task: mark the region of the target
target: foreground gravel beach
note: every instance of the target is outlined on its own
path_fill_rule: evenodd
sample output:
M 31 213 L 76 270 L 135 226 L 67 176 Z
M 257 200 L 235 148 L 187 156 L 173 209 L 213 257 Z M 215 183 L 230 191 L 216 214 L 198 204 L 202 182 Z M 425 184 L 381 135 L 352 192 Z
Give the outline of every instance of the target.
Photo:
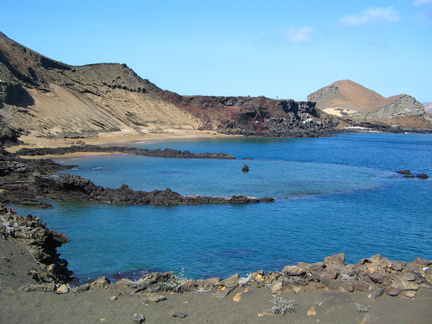
M 117 285 L 111 285 L 107 288 L 96 288 L 85 292 L 60 295 L 50 292 L 23 292 L 18 289 L 2 291 L 0 296 L 0 322 L 6 323 L 139 323 L 140 314 L 147 323 L 313 323 L 430 323 L 432 316 L 431 306 L 432 296 L 426 291 L 412 300 L 383 296 L 375 300 L 370 300 L 365 293 L 347 293 L 331 291 L 317 291 L 312 288 L 297 293 L 287 292 L 277 296 L 296 304 L 295 311 L 285 315 L 273 313 L 271 308 L 275 305 L 270 302 L 274 297 L 269 289 L 254 286 L 238 288 L 226 297 L 218 297 L 216 292 L 204 292 L 141 294 L 131 295 L 131 289 Z M 368 312 L 357 311 L 357 303 L 369 308 Z M 155 295 L 162 300 L 156 303 L 149 300 Z
M 0 261 L 0 323 L 143 323 L 175 323 L 180 321 L 186 323 L 406 323 L 430 323 L 432 319 L 432 290 L 430 281 L 430 260 L 418 259 L 411 263 L 403 263 L 376 256 L 364 261 L 374 270 L 367 275 L 376 279 L 365 291 L 361 291 L 361 280 L 352 283 L 335 280 L 326 282 L 325 278 L 334 270 L 338 262 L 343 262 L 343 254 L 326 258 L 321 268 L 329 270 L 321 274 L 321 283 L 304 286 L 299 284 L 307 278 L 300 269 L 319 265 L 308 265 L 288 266 L 281 272 L 266 274 L 259 271 L 246 278 L 240 278 L 235 275 L 226 279 L 191 280 L 168 273 L 148 274 L 136 282 L 125 278 L 113 283 L 103 277 L 91 283 L 76 285 L 65 283 L 67 276 L 73 277 L 72 273 L 68 272 L 54 247 L 67 243 L 68 239 L 64 234 L 47 229 L 39 219 L 16 215 L 12 209 L 1 208 Z M 379 282 L 385 280 L 378 275 L 395 273 L 400 273 L 407 278 L 397 293 L 388 287 L 380 289 Z M 378 264 L 392 264 L 388 269 L 382 269 Z M 360 289 L 350 289 L 351 285 Z M 417 287 L 414 282 L 421 282 Z

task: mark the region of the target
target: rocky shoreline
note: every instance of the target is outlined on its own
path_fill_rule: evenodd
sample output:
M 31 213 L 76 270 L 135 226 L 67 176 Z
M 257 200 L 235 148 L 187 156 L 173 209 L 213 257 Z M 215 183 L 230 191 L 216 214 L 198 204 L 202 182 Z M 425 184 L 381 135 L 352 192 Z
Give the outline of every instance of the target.
M 256 198 L 243 195 L 236 195 L 228 197 L 223 197 L 203 196 L 199 195 L 195 196 L 183 196 L 175 192 L 168 188 L 164 190 L 155 190 L 150 192 L 140 191 L 134 191 L 128 186 L 124 184 L 118 189 L 105 188 L 96 185 L 88 179 L 75 175 L 62 174 L 55 178 L 47 176 L 40 176 L 35 178 L 37 192 L 43 194 L 44 197 L 48 197 L 56 199 L 61 198 L 77 198 L 83 200 L 109 204 L 124 205 L 148 205 L 161 206 L 184 205 L 230 203 L 234 204 L 245 203 L 272 202 L 276 200 L 270 197 L 266 198 Z
M 298 291 L 306 287 L 310 287 L 320 290 L 329 290 L 347 292 L 361 291 L 369 293 L 369 298 L 374 299 L 384 295 L 414 298 L 420 288 L 432 289 L 432 261 L 417 257 L 413 262 L 392 261 L 380 255 L 374 256 L 360 260 L 357 264 L 346 264 L 344 253 L 326 257 L 323 262 L 313 263 L 300 262 L 296 265 L 286 265 L 282 271 L 275 271 L 268 273 L 261 271 L 249 273 L 245 278 L 235 274 L 227 278 L 195 279 L 189 279 L 176 275 L 171 272 L 157 272 L 148 274 L 137 280 L 132 280 L 125 278 L 114 283 L 133 288 L 132 293 L 145 292 L 150 293 L 168 291 L 182 292 L 191 291 L 204 291 L 213 290 L 223 297 L 225 297 L 238 287 L 255 285 L 269 288 L 275 295 L 287 291 Z M 107 285 L 112 284 L 107 277 L 101 277 L 95 281 Z
M 412 127 L 400 126 L 391 126 L 383 123 L 368 121 L 357 121 L 350 119 L 339 118 L 340 120 L 350 126 L 344 127 L 340 127 L 335 130 L 335 133 L 366 133 L 370 132 L 389 133 L 409 133 L 428 134 L 432 134 L 432 128 L 422 128 L 418 127 L 416 128 Z
M 9 312 L 0 312 L 0 321 L 10 323 L 32 322 L 37 323 L 85 323 L 94 322 L 121 323 L 169 323 L 183 319 L 191 323 L 214 322 L 236 323 L 241 322 L 260 323 L 264 320 L 269 323 L 278 323 L 288 320 L 283 316 L 289 316 L 291 323 L 363 323 L 396 322 L 402 318 L 407 322 L 427 323 L 431 316 L 430 303 L 432 296 L 432 261 L 417 257 L 413 262 L 393 261 L 380 255 L 363 259 L 356 264 L 346 264 L 345 255 L 341 253 L 324 258 L 323 262 L 312 263 L 300 262 L 296 265 L 287 265 L 280 271 L 265 272 L 257 271 L 243 277 L 235 274 L 227 278 L 193 279 L 171 272 L 152 272 L 133 279 L 124 277 L 116 281 L 103 277 L 87 282 L 77 281 L 66 260 L 60 258 L 57 248 L 69 242 L 69 238 L 64 234 L 48 229 L 41 219 L 28 215 L 24 217 L 17 215 L 13 209 L 0 206 L 0 307 Z
M 40 267 L 37 269 L 25 269 L 28 271 L 27 275 L 33 279 L 36 284 L 49 284 L 52 286 L 59 283 L 71 282 L 74 278 L 73 272 L 68 270 L 67 265 L 67 261 L 60 258 L 60 256 L 57 252 L 57 248 L 71 241 L 65 234 L 48 229 L 41 219 L 30 215 L 23 217 L 19 215 L 11 208 L 5 208 L 0 205 L 0 235 L 5 240 L 13 241 L 15 243 L 19 243 L 25 246 L 32 257 Z
M 40 265 L 41 269 L 29 269 L 28 276 L 35 280 L 35 285 L 21 287 L 25 290 L 53 291 L 58 293 L 77 292 L 99 287 L 105 287 L 112 284 L 131 288 L 131 294 L 141 293 L 203 291 L 213 290 L 222 297 L 226 297 L 239 286 L 243 287 L 253 285 L 261 286 L 271 289 L 272 294 L 278 294 L 285 291 L 297 291 L 305 287 L 310 287 L 320 290 L 330 290 L 346 292 L 367 292 L 372 300 L 383 295 L 414 298 L 420 288 L 432 289 L 432 261 L 418 257 L 411 262 L 393 261 L 380 255 L 374 256 L 360 260 L 357 264 L 346 264 L 344 252 L 324 258 L 323 262 L 313 263 L 300 262 L 296 265 L 287 265 L 280 271 L 269 272 L 259 271 L 251 273 L 244 277 L 235 274 L 227 278 L 195 279 L 189 279 L 171 272 L 158 272 L 146 274 L 137 280 L 125 278 L 113 283 L 106 277 L 102 277 L 92 282 L 76 286 L 69 285 L 75 278 L 73 272 L 67 269 L 68 262 L 63 260 L 57 252 L 57 248 L 71 241 L 65 234 L 48 229 L 41 219 L 28 215 L 24 217 L 17 214 L 13 209 L 0 206 L 0 235 L 5 240 L 20 242 L 26 246 L 30 254 Z M 58 291 L 62 285 L 63 291 Z
M 109 146 L 85 145 L 72 145 L 68 147 L 46 148 L 22 148 L 15 153 L 20 156 L 29 156 L 52 155 L 61 155 L 73 153 L 96 153 L 127 154 L 141 156 L 164 158 L 200 159 L 235 159 L 235 157 L 229 154 L 221 153 L 192 153 L 188 151 L 183 151 L 166 148 L 164 149 L 157 149 L 153 150 L 149 149 L 142 149 L 131 147 Z
M 79 199 L 101 203 L 127 205 L 144 205 L 167 206 L 183 204 L 191 205 L 200 204 L 216 204 L 225 203 L 234 204 L 268 202 L 272 202 L 276 200 L 270 197 L 260 198 L 250 197 L 243 195 L 235 195 L 230 197 L 194 196 L 183 196 L 168 188 L 164 190 L 156 190 L 149 192 L 132 190 L 125 184 L 116 189 L 106 188 L 96 185 L 88 179 L 75 175 L 62 174 L 57 177 L 52 176 L 57 172 L 69 169 L 75 166 L 64 166 L 47 159 L 35 160 L 23 159 L 17 155 L 1 150 L 0 155 L 0 176 L 2 180 L 0 184 L 0 204 L 20 204 L 46 208 L 51 206 L 36 199 L 40 197 L 54 199 Z M 75 152 L 97 152 L 124 153 L 157 157 L 184 158 L 208 158 L 235 159 L 231 155 L 219 153 L 210 153 L 196 154 L 185 151 L 180 151 L 168 149 L 162 150 L 152 150 L 123 147 L 103 147 L 86 145 L 54 149 L 46 148 L 42 149 L 24 150 L 27 155 L 56 154 L 63 154 Z M 20 154 L 24 154 L 21 149 Z

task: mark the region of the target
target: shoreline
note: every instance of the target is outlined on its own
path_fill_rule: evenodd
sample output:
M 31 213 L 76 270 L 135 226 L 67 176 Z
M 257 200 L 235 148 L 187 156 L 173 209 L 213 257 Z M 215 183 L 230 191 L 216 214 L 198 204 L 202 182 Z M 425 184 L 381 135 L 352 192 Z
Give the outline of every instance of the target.
M 26 135 L 18 139 L 24 143 L 14 146 L 10 146 L 5 149 L 9 152 L 14 153 L 23 148 L 57 148 L 68 147 L 72 145 L 78 145 L 83 143 L 91 145 L 104 146 L 126 145 L 152 143 L 175 141 L 193 141 L 207 139 L 236 138 L 244 136 L 238 135 L 231 135 L 221 134 L 214 131 L 182 130 L 173 130 L 171 131 L 165 131 L 158 133 L 136 134 L 132 134 L 121 132 L 103 133 L 99 133 L 97 137 L 79 138 L 75 139 L 71 138 L 58 139 L 54 138 L 38 137 Z M 37 157 L 23 156 L 23 158 L 45 158 L 50 159 L 82 157 L 90 156 L 99 154 L 85 152 L 81 153 L 74 153 L 59 155 L 46 155 Z M 102 153 L 99 155 L 112 154 L 116 153 Z
M 0 216 L 5 227 L 0 236 L 0 323 L 100 323 L 177 323 L 180 319 L 187 323 L 287 323 L 357 323 L 362 324 L 385 323 L 429 323 L 432 316 L 432 274 L 430 270 L 432 262 L 418 258 L 410 263 L 389 260 L 378 255 L 362 260 L 356 265 L 345 265 L 343 253 L 327 257 L 321 262 L 313 264 L 301 263 L 291 266 L 285 266 L 282 271 L 266 273 L 259 271 L 250 274 L 245 278 L 235 275 L 222 279 L 195 280 L 177 276 L 170 272 L 156 272 L 143 275 L 139 280 L 121 279 L 112 283 L 105 277 L 75 287 L 62 280 L 51 281 L 56 275 L 50 260 L 44 264 L 35 262 L 34 255 L 29 249 L 39 249 L 34 243 L 35 239 L 46 247 L 45 251 L 52 253 L 53 260 L 62 261 L 50 247 L 49 235 L 58 239 L 57 246 L 69 242 L 64 234 L 46 229 L 40 219 L 17 216 L 12 209 L 0 209 Z M 400 294 L 396 297 L 393 286 L 394 282 L 401 287 Z M 389 286 L 385 286 L 387 275 L 396 280 Z M 40 231 L 48 234 L 34 238 L 32 233 Z M 17 221 L 21 226 L 6 226 Z
M 18 204 L 36 206 L 46 208 L 50 207 L 50 204 L 37 200 L 41 197 L 55 199 L 77 199 L 99 203 L 119 205 L 145 205 L 162 206 L 185 205 L 218 204 L 240 204 L 266 202 L 274 202 L 276 198 L 268 197 L 257 198 L 239 194 L 223 197 L 196 195 L 184 196 L 167 188 L 163 190 L 144 191 L 131 189 L 128 185 L 124 184 L 115 189 L 96 185 L 89 179 L 77 175 L 61 174 L 56 177 L 51 176 L 57 172 L 71 169 L 74 165 L 61 165 L 49 159 L 22 159 L 18 154 L 33 156 L 39 156 L 80 152 L 89 152 L 97 154 L 102 152 L 127 154 L 160 158 L 195 159 L 235 159 L 233 155 L 221 153 L 194 153 L 166 148 L 153 150 L 114 146 L 104 147 L 86 144 L 57 148 L 24 148 L 16 153 L 2 152 L 0 156 L 1 160 L 0 171 L 2 177 L 0 203 L 11 205 Z
M 209 139 L 226 139 L 243 138 L 248 137 L 243 135 L 229 134 L 224 134 L 209 130 L 187 130 L 167 129 L 160 132 L 154 132 L 142 134 L 123 132 L 111 132 L 99 133 L 95 136 L 76 138 L 56 138 L 40 137 L 29 135 L 22 135 L 19 139 L 23 144 L 5 147 L 7 152 L 14 153 L 23 148 L 63 148 L 75 145 L 81 145 L 85 144 L 99 146 L 120 146 L 118 145 L 131 146 L 134 144 L 147 144 L 177 141 L 197 141 Z M 64 159 L 86 157 L 98 155 L 104 155 L 123 154 L 121 153 L 111 153 L 76 152 L 59 155 L 53 154 L 41 155 L 37 157 L 29 156 L 22 156 L 22 158 L 29 159 Z M 338 134 L 351 133 L 385 133 L 385 131 L 352 126 L 338 129 L 332 136 L 337 136 Z M 419 132 L 422 134 L 431 134 L 432 132 Z

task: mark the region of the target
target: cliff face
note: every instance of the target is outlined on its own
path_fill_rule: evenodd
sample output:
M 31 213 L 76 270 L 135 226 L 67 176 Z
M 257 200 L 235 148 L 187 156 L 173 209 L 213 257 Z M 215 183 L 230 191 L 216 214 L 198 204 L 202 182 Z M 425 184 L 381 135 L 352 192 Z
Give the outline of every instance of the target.
M 424 106 L 427 113 L 432 114 L 432 102 L 427 102 L 429 103 L 423 103 Z
M 316 102 L 317 107 L 329 113 L 345 118 L 351 118 L 355 120 L 370 121 L 376 121 L 391 125 L 396 125 L 410 127 L 432 127 L 431 121 L 430 117 L 426 114 L 425 107 L 414 98 L 408 95 L 399 95 L 387 98 L 350 80 L 342 80 L 336 82 L 313 93 L 308 96 L 308 100 Z
M 227 134 L 239 134 L 255 136 L 290 137 L 310 137 L 326 135 L 334 131 L 334 127 L 337 123 L 336 119 L 316 109 L 313 102 L 298 102 L 291 100 L 276 100 L 263 97 L 229 97 L 207 96 L 180 96 L 171 92 L 166 91 L 160 95 L 165 99 L 195 116 L 202 122 L 202 128 L 214 130 Z
M 332 132 L 335 120 L 315 108 L 315 104 L 308 102 L 295 102 L 291 100 L 274 100 L 266 98 L 181 96 L 172 92 L 162 90 L 147 80 L 144 80 L 124 64 L 97 64 L 82 66 L 72 66 L 52 60 L 17 43 L 0 33 L 0 120 L 3 124 L 6 134 L 6 128 L 36 136 L 72 136 L 95 135 L 100 132 L 120 131 L 124 133 L 143 133 L 168 129 L 202 129 L 215 130 L 223 133 L 268 136 L 317 136 L 326 135 Z
M 415 98 L 408 95 L 397 96 L 394 101 L 371 112 L 366 115 L 366 118 L 373 119 L 384 119 L 397 117 L 404 116 L 408 116 L 423 117 L 425 114 L 425 109 L 424 105 L 417 101 Z

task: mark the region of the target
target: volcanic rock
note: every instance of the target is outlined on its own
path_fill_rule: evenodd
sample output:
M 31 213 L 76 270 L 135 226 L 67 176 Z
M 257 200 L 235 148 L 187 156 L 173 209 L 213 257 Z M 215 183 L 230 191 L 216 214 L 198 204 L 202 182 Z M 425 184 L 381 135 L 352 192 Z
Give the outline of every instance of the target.
M 66 235 L 49 229 L 43 224 L 41 219 L 30 215 L 23 217 L 19 215 L 11 208 L 5 208 L 0 205 L 0 235 L 7 239 L 9 238 L 17 240 L 26 245 L 29 250 L 36 261 L 43 266 L 42 270 L 34 271 L 31 273 L 33 278 L 40 283 L 66 283 L 71 281 L 74 277 L 73 273 L 66 268 L 68 264 L 66 260 L 60 259 L 57 253 L 57 248 L 70 241 Z
M 157 303 L 168 299 L 164 296 L 162 295 L 153 294 L 146 296 L 143 300 L 143 301 L 145 304 L 152 303 Z
M 134 314 L 132 320 L 133 323 L 137 323 L 139 324 L 144 322 L 145 320 L 145 316 L 142 314 Z
M 49 160 L 26 160 L 0 149 L 0 176 L 2 180 L 0 184 L 0 203 L 33 205 L 40 207 L 51 207 L 46 203 L 38 201 L 35 197 L 42 197 L 60 199 L 74 198 L 102 203 L 125 205 L 147 205 L 168 206 L 182 204 L 193 205 L 197 204 L 220 203 L 238 204 L 264 202 L 272 202 L 276 200 L 270 197 L 258 198 L 241 195 L 234 195 L 230 197 L 192 196 L 182 196 L 168 188 L 164 190 L 155 190 L 150 192 L 136 191 L 124 184 L 119 189 L 104 188 L 96 185 L 89 179 L 74 175 L 62 174 L 57 177 L 50 176 L 55 172 L 68 169 L 73 166 L 64 166 Z M 207 153 L 197 154 L 168 149 L 162 150 L 144 150 L 115 147 L 106 149 L 110 152 L 119 152 L 162 157 L 199 158 L 211 158 L 234 159 L 231 155 L 219 153 Z M 100 148 L 96 146 L 75 146 L 71 148 L 59 149 L 30 149 L 22 150 L 19 154 L 43 154 L 47 152 L 69 152 L 77 150 L 85 150 L 96 151 Z M 99 150 L 104 151 L 105 147 Z

